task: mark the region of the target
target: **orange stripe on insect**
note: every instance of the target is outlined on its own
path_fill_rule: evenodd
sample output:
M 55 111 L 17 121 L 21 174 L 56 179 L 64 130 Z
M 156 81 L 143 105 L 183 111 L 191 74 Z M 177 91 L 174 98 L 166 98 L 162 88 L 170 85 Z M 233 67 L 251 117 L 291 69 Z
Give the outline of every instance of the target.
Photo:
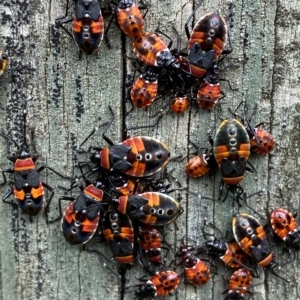
M 134 239 L 134 234 L 122 233 L 120 233 L 119 236 L 123 239 L 128 238 L 131 243 L 133 243 Z
M 14 197 L 19 200 L 23 201 L 25 198 L 25 193 L 23 189 L 22 188 L 19 192 L 18 190 L 14 188 Z
M 71 213 L 67 213 L 67 211 L 64 216 L 64 217 L 67 221 L 69 225 L 70 224 L 76 219 L 76 214 L 75 212 Z
M 224 182 L 225 183 L 229 185 L 235 185 L 241 182 L 244 177 L 245 176 L 238 176 L 240 177 L 235 177 L 231 178 L 225 177 L 222 178 Z
M 99 215 L 91 221 L 90 220 L 86 220 L 83 222 L 82 223 L 82 232 L 91 232 L 91 233 L 95 231 L 99 222 L 100 215 L 99 217 Z
M 272 262 L 273 258 L 273 254 L 271 252 L 266 258 L 261 261 L 257 262 L 257 263 L 260 267 L 264 267 L 267 266 Z
M 26 159 L 17 159 L 14 165 L 14 170 L 17 171 L 28 170 L 36 168 L 36 167 L 31 157 Z
M 160 204 L 159 194 L 152 192 L 147 192 L 149 193 L 145 193 L 141 194 L 141 196 L 149 200 L 148 204 L 147 205 L 151 207 L 155 206 L 159 206 Z
M 31 190 L 31 192 L 30 192 L 33 198 L 35 198 L 35 199 L 39 197 L 44 195 L 44 188 L 41 182 L 40 181 L 39 187 L 35 189 L 35 188 L 32 187 Z
M 96 34 L 101 33 L 104 31 L 104 24 L 102 16 L 100 15 L 97 22 L 92 21 L 91 25 L 90 25 L 92 33 Z
M 106 240 L 108 241 L 114 238 L 114 235 L 110 229 L 104 229 L 103 232 L 104 235 Z
M 115 260 L 119 262 L 120 263 L 124 264 L 128 264 L 133 262 L 133 256 L 131 255 L 127 256 L 115 256 Z
M 80 33 L 83 25 L 82 26 L 82 22 L 76 19 L 75 16 L 74 16 L 72 24 L 72 30 L 75 32 Z
M 138 154 L 138 150 L 136 146 L 135 139 L 136 141 L 136 138 L 132 139 L 134 138 L 129 138 L 131 139 L 128 139 L 124 141 L 123 142 L 122 144 L 126 145 L 130 147 L 131 147 L 130 153 L 134 154 L 134 155 Z
M 138 152 L 142 152 L 145 151 L 145 147 L 142 139 L 141 138 L 137 138 L 133 141 L 135 141 L 135 144 Z
M 123 196 L 119 197 L 119 200 L 118 211 L 122 213 L 122 214 L 126 214 L 127 204 L 128 200 L 128 196 Z
M 106 148 L 100 151 L 100 155 L 101 159 L 100 157 L 101 166 L 105 169 L 109 170 L 110 168 L 110 161 L 109 156 L 110 158 L 110 152 L 109 148 Z
M 140 219 L 138 219 L 142 222 L 148 225 L 155 225 L 157 220 L 157 217 L 156 217 L 151 214 L 147 214 L 145 218 Z
M 93 185 L 91 185 L 87 186 L 84 190 L 84 193 L 99 201 L 102 201 L 103 195 L 103 191 L 94 187 Z

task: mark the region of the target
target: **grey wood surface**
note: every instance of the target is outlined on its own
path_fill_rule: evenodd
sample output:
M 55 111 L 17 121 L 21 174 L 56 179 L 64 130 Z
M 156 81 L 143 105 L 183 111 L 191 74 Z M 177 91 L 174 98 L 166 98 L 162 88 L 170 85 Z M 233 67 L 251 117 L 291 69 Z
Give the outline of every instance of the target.
M 76 160 L 83 158 L 76 153 L 76 148 L 93 127 L 109 119 L 108 105 L 112 106 L 117 118 L 107 134 L 115 142 L 120 141 L 124 122 L 130 127 L 151 124 L 156 120 L 149 117 L 159 109 L 163 100 L 158 100 L 146 111 L 135 108 L 131 116 L 124 121 L 125 102 L 125 92 L 128 76 L 133 74 L 131 61 L 125 57 L 133 55 L 131 51 L 131 39 L 122 37 L 119 29 L 113 24 L 108 34 L 112 49 L 104 41 L 97 54 L 89 56 L 84 55 L 79 60 L 77 47 L 69 36 L 62 30 L 54 27 L 55 18 L 65 15 L 66 1 L 0 0 L 0 48 L 7 52 L 10 58 L 9 67 L 4 77 L 14 68 L 23 69 L 15 72 L 11 82 L 0 91 L 0 104 L 6 108 L 1 113 L 0 128 L 11 133 L 17 138 L 23 124 L 21 103 L 28 102 L 27 128 L 35 132 L 40 164 L 46 164 L 65 174 L 78 174 Z M 244 99 L 251 106 L 258 104 L 258 112 L 254 118 L 255 124 L 264 121 L 276 140 L 276 147 L 272 154 L 263 157 L 251 156 L 251 161 L 257 170 L 256 174 L 246 174 L 243 184 L 245 191 L 250 194 L 268 186 L 269 190 L 261 195 L 250 199 L 251 206 L 263 215 L 267 209 L 285 205 L 279 196 L 279 187 L 290 202 L 299 210 L 299 178 L 300 50 L 300 1 L 268 0 L 232 0 L 234 13 L 231 31 L 234 50 L 230 56 L 239 59 L 238 68 L 229 68 L 223 76 L 230 80 L 233 90 L 224 82 L 222 88 L 226 94 L 222 108 L 225 115 L 228 107 L 234 108 Z M 0 202 L 0 235 L 0 299 L 119 299 L 119 282 L 98 257 L 68 244 L 63 237 L 58 223 L 47 225 L 43 213 L 31 220 L 19 210 Z M 155 137 L 169 145 L 172 156 L 185 155 L 195 150 L 189 146 L 188 139 L 208 148 L 207 133 L 215 122 L 216 113 L 192 109 L 181 116 L 175 116 L 170 113 L 165 114 L 157 127 L 129 131 L 130 135 L 147 135 Z M 200 244 L 204 242 L 201 229 L 205 217 L 225 232 L 230 227 L 232 214 L 235 210 L 230 195 L 224 203 L 216 203 L 182 192 L 183 199 L 181 203 L 185 211 L 168 233 L 168 239 L 178 244 L 180 237 L 187 236 Z M 184 23 L 196 4 L 192 1 L 148 0 L 150 5 L 145 24 L 147 31 L 154 31 L 159 21 L 163 31 L 172 33 L 171 25 L 175 25 L 183 35 L 182 47 L 186 46 Z M 297 283 L 300 274 L 298 257 L 280 271 L 282 276 L 291 280 L 289 285 L 268 272 L 262 273 L 260 278 L 254 280 L 255 285 L 253 299 L 300 299 L 300 289 Z M 218 273 L 204 286 L 197 288 L 181 284 L 176 299 L 223 299 L 222 293 L 226 288 L 225 279 L 229 273 L 218 263 Z M 217 198 L 220 175 L 206 176 L 200 179 L 188 179 L 184 171 L 185 161 L 170 163 L 169 169 L 175 168 L 174 174 L 183 186 L 196 193 Z M 208 12 L 216 10 L 226 16 L 228 12 L 228 1 L 206 0 L 196 15 L 196 19 Z M 58 184 L 68 186 L 68 181 L 60 179 L 51 172 L 43 172 L 42 179 L 55 188 Z M 10 168 L 11 164 L 6 158 L 6 141 L 1 137 L 0 148 L 0 169 Z M 58 188 L 50 208 L 52 218 L 58 215 L 58 197 L 64 193 Z M 108 246 L 91 241 L 86 248 L 91 249 L 99 248 L 109 256 Z M 90 143 L 105 145 L 99 132 Z M 132 271 L 127 276 L 129 285 L 138 283 Z M 0 186 L 1 195 L 8 191 L 9 185 Z M 126 299 L 134 299 L 131 288 L 126 294 Z M 143 274 L 138 265 L 134 273 Z M 111 263 L 111 268 L 116 269 L 116 264 Z M 175 295 L 166 298 L 175 300 Z M 242 211 L 250 212 L 242 207 Z

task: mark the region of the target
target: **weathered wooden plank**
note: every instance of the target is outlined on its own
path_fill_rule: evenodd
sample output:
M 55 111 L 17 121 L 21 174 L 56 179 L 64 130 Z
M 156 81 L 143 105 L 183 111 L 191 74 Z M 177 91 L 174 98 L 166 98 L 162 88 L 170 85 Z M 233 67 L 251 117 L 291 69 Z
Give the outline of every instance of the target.
M 131 39 L 122 39 L 119 29 L 113 24 L 108 34 L 112 49 L 103 42 L 97 55 L 79 57 L 77 47 L 64 31 L 53 27 L 55 17 L 64 16 L 66 1 L 4 1 L 0 2 L 1 28 L 0 46 L 10 55 L 10 69 L 24 67 L 21 71 L 17 71 L 11 82 L 0 91 L 0 104 L 7 107 L 0 120 L 1 129 L 10 130 L 17 139 L 22 126 L 22 103 L 27 100 L 28 105 L 27 127 L 35 132 L 40 164 L 47 164 L 66 174 L 79 174 L 75 161 L 89 158 L 76 153 L 76 148 L 94 127 L 110 118 L 108 105 L 112 105 L 116 118 L 107 135 L 115 142 L 120 141 L 123 119 L 125 79 L 122 73 L 132 74 L 131 60 L 124 60 L 124 54 L 131 56 Z M 246 174 L 243 184 L 245 191 L 250 194 L 268 185 L 270 192 L 250 199 L 250 205 L 261 214 L 275 206 L 285 206 L 279 196 L 278 186 L 295 207 L 299 209 L 298 171 L 299 167 L 299 73 L 300 9 L 297 1 L 233 1 L 234 13 L 231 32 L 234 48 L 231 57 L 238 58 L 237 68 L 228 68 L 222 77 L 230 79 L 232 91 L 224 81 L 222 87 L 227 95 L 222 106 L 224 118 L 228 116 L 227 107 L 235 108 L 242 100 L 246 100 L 249 106 L 258 105 L 258 111 L 254 118 L 254 123 L 265 122 L 276 139 L 276 148 L 270 156 L 250 158 L 257 171 L 255 174 Z M 42 214 L 31 221 L 18 210 L 1 203 L 0 232 L 1 274 L 0 287 L 2 299 L 92 299 L 119 298 L 119 284 L 116 277 L 102 265 L 104 261 L 93 255 L 70 245 L 62 238 L 58 223 L 47 225 Z M 189 139 L 209 149 L 207 133 L 216 121 L 216 112 L 197 111 L 194 106 L 190 111 L 179 117 L 167 113 L 156 127 L 129 131 L 130 136 L 141 134 L 156 137 L 169 145 L 173 156 L 195 152 L 188 144 Z M 223 203 L 214 203 L 182 192 L 183 199 L 181 203 L 185 210 L 168 234 L 168 241 L 179 243 L 180 238 L 187 236 L 201 244 L 205 241 L 200 230 L 205 217 L 225 232 L 230 226 L 231 215 L 236 210 L 230 197 Z M 170 25 L 174 25 L 183 35 L 182 46 L 186 45 L 183 26 L 195 3 L 191 1 L 156 1 L 152 0 L 146 20 L 147 31 L 154 31 L 159 21 L 162 29 L 175 39 Z M 298 258 L 280 271 L 282 276 L 293 282 L 289 285 L 267 272 L 254 282 L 264 283 L 255 287 L 253 299 L 299 299 L 299 293 L 296 282 L 299 275 Z M 222 277 L 229 275 L 218 262 L 218 272 L 208 284 L 198 289 L 185 285 L 180 286 L 178 299 L 220 299 L 226 284 Z M 183 186 L 188 186 L 188 190 L 210 197 L 217 197 L 220 175 L 198 179 L 188 179 L 183 172 L 185 161 L 170 163 L 169 169 L 175 168 L 174 174 Z M 159 100 L 146 111 L 135 108 L 126 120 L 128 127 L 155 123 L 155 118 L 149 118 L 162 106 L 163 100 Z M 205 2 L 196 15 L 196 20 L 205 13 L 217 10 L 224 15 L 228 14 L 227 2 L 215 1 Z M 42 177 L 51 186 L 63 185 L 68 186 L 68 181 L 59 179 L 50 172 L 45 172 Z M 6 158 L 6 144 L 2 137 L 0 169 L 11 167 Z M 51 217 L 58 216 L 58 198 L 64 192 L 57 188 L 51 208 Z M 92 242 L 87 245 L 87 249 L 100 249 L 109 256 L 108 246 Z M 99 130 L 90 143 L 94 145 L 105 145 Z M 129 284 L 136 283 L 133 272 L 129 272 Z M 8 190 L 8 186 L 0 186 L 2 195 Z M 132 299 L 134 294 L 129 290 L 125 298 Z M 142 274 L 142 270 L 137 266 L 135 273 Z M 241 211 L 250 211 L 243 206 Z

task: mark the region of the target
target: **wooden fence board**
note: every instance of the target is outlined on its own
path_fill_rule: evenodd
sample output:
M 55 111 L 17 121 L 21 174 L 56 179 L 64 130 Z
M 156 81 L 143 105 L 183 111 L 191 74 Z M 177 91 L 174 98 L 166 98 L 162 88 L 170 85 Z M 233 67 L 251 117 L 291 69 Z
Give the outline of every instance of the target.
M 114 23 L 109 31 L 110 50 L 104 40 L 97 54 L 79 58 L 77 48 L 71 38 L 61 29 L 54 26 L 55 19 L 65 13 L 67 1 L 1 0 L 0 5 L 0 48 L 7 52 L 11 60 L 5 78 L 11 69 L 17 68 L 10 83 L 0 90 L 0 104 L 5 107 L 0 120 L 0 128 L 11 133 L 18 140 L 23 124 L 22 102 L 27 101 L 27 132 L 34 129 L 40 165 L 46 164 L 65 174 L 78 174 L 77 160 L 89 159 L 75 150 L 92 129 L 110 118 L 108 105 L 112 106 L 116 119 L 107 134 L 113 142 L 121 141 L 123 122 L 129 127 L 153 124 L 156 119 L 150 117 L 160 109 L 166 99 L 157 100 L 148 110 L 135 109 L 124 120 L 125 112 L 129 107 L 126 97 L 126 89 L 134 71 L 132 65 L 131 39 L 123 37 Z M 242 100 L 246 100 L 250 107 L 257 105 L 257 112 L 253 120 L 255 124 L 263 121 L 276 140 L 276 147 L 272 154 L 263 157 L 253 156 L 250 160 L 257 170 L 255 174 L 247 173 L 243 182 L 244 190 L 249 194 L 267 186 L 270 191 L 249 199 L 250 205 L 261 214 L 277 206 L 285 206 L 279 195 L 279 187 L 295 208 L 299 210 L 299 174 L 300 54 L 300 8 L 297 0 L 286 1 L 282 0 L 232 1 L 233 11 L 231 33 L 234 49 L 227 62 L 235 67 L 228 68 L 221 76 L 230 80 L 231 89 L 225 81 L 221 83 L 226 96 L 222 101 L 223 116 L 229 116 L 228 107 L 234 109 Z M 58 223 L 47 225 L 42 213 L 31 221 L 21 211 L 1 202 L 0 235 L 0 299 L 116 299 L 120 296 L 118 279 L 103 266 L 103 260 L 92 254 L 70 245 L 63 239 Z M 198 193 L 199 197 L 181 192 L 182 199 L 181 204 L 185 211 L 168 233 L 168 242 L 177 244 L 184 235 L 202 244 L 204 240 L 201 229 L 204 218 L 218 226 L 223 232 L 230 228 L 231 216 L 236 209 L 230 196 L 223 204 L 201 199 L 201 195 L 217 198 L 220 179 L 220 175 L 206 176 L 200 179 L 187 178 L 184 171 L 186 160 L 171 162 L 168 168 L 175 169 L 173 174 L 188 191 Z M 159 139 L 169 146 L 173 157 L 194 152 L 189 140 L 209 148 L 207 134 L 215 123 L 217 113 L 198 110 L 193 107 L 183 115 L 178 117 L 167 112 L 155 128 L 129 130 L 130 135 L 149 135 Z M 151 0 L 146 18 L 146 29 L 153 32 L 160 21 L 160 28 L 173 38 L 176 47 L 176 38 L 171 26 L 175 26 L 182 34 L 182 47 L 186 47 L 187 40 L 184 33 L 184 24 L 196 3 L 192 1 Z M 254 283 L 262 283 L 254 288 L 252 299 L 300 299 L 299 288 L 296 281 L 299 277 L 298 257 L 281 270 L 276 271 L 292 282 L 287 284 L 267 271 Z M 207 285 L 197 288 L 181 284 L 177 295 L 165 298 L 172 299 L 222 299 L 221 293 L 227 288 L 224 279 L 229 273 L 217 262 L 218 272 Z M 64 193 L 57 185 L 69 186 L 68 180 L 62 180 L 50 171 L 44 171 L 42 179 L 57 190 L 50 208 L 50 217 L 55 217 L 59 214 L 57 198 Z M 196 14 L 196 20 L 206 13 L 216 10 L 223 15 L 228 15 L 229 2 L 213 0 L 205 2 Z M 6 157 L 6 141 L 1 137 L 0 150 L 0 169 L 12 167 Z M 86 249 L 100 249 L 109 257 L 110 253 L 107 245 L 100 245 L 93 241 L 87 245 Z M 106 145 L 99 130 L 89 142 L 94 145 Z M 128 285 L 137 283 L 131 271 L 128 276 Z M 134 299 L 131 288 L 126 294 L 125 299 Z M 8 189 L 8 184 L 0 187 L 2 196 Z M 135 272 L 142 275 L 144 271 L 137 265 Z M 116 265 L 111 262 L 110 266 L 116 270 Z M 243 205 L 241 210 L 249 212 Z

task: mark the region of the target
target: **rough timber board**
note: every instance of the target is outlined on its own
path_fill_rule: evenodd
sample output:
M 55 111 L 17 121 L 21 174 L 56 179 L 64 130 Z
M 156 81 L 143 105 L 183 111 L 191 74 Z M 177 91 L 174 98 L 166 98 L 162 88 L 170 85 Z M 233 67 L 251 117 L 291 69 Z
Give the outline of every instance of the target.
M 7 108 L 0 121 L 1 128 L 12 131 L 15 136 L 22 126 L 22 102 L 28 100 L 27 129 L 35 129 L 40 164 L 47 164 L 66 174 L 78 172 L 73 159 L 83 159 L 73 150 L 94 126 L 109 118 L 108 104 L 114 108 L 116 119 L 108 134 L 114 142 L 121 140 L 124 78 L 123 67 L 129 68 L 130 62 L 124 65 L 123 55 L 131 53 L 129 39 L 123 45 L 119 31 L 114 24 L 109 33 L 112 50 L 103 42 L 97 55 L 78 58 L 77 48 L 65 32 L 52 28 L 55 18 L 64 14 L 66 1 L 4 1 L 0 2 L 0 18 L 1 22 L 0 45 L 10 56 L 10 68 L 28 66 L 21 71 L 16 73 L 11 83 L 1 90 L 0 103 Z M 251 205 L 262 214 L 269 208 L 284 205 L 278 196 L 278 186 L 298 210 L 299 208 L 299 119 L 300 75 L 299 71 L 300 9 L 298 1 L 235 1 L 232 34 L 234 50 L 231 56 L 240 59 L 240 67 L 229 68 L 225 74 L 235 91 L 223 84 L 226 95 L 222 111 L 227 112 L 227 107 L 234 107 L 244 98 L 251 105 L 258 104 L 258 112 L 255 116 L 255 122 L 266 121 L 277 142 L 275 152 L 271 156 L 250 158 L 257 170 L 256 174 L 247 174 L 242 186 L 250 194 L 270 184 L 270 193 L 251 199 Z M 28 217 L 7 205 L 0 203 L 1 212 L 0 227 L 1 278 L 0 283 L 2 299 L 117 299 L 119 285 L 114 275 L 104 268 L 98 258 L 69 245 L 62 238 L 58 224 L 46 225 L 43 214 L 29 222 Z M 143 129 L 129 132 L 132 136 L 138 134 L 155 136 L 170 146 L 173 155 L 179 155 L 194 151 L 188 145 L 188 138 L 208 148 L 207 133 L 215 121 L 215 114 L 193 109 L 182 117 L 167 114 L 155 129 Z M 233 210 L 230 198 L 223 203 L 214 203 L 183 194 L 182 204 L 186 211 L 177 221 L 177 228 L 168 234 L 170 240 L 177 240 L 185 234 L 202 244 L 201 226 L 205 216 L 225 232 L 230 226 L 230 218 Z M 160 20 L 162 30 L 170 32 L 173 24 L 184 35 L 184 24 L 195 3 L 169 0 L 165 1 L 152 1 L 146 20 L 147 31 L 153 31 Z M 298 258 L 282 270 L 281 274 L 293 281 L 289 286 L 269 273 L 254 282 L 265 282 L 255 287 L 254 299 L 300 299 L 296 281 L 299 277 Z M 226 277 L 228 273 L 218 263 L 218 273 L 209 284 L 197 289 L 184 285 L 180 286 L 178 299 L 222 299 L 221 293 L 226 287 L 222 274 Z M 185 162 L 171 164 L 176 169 L 174 173 L 183 186 L 188 185 L 189 190 L 216 198 L 220 176 L 198 180 L 186 178 L 183 169 Z M 145 111 L 135 109 L 126 122 L 129 126 L 153 123 L 148 117 L 159 108 L 159 102 Z M 228 11 L 227 1 L 205 1 L 197 13 L 196 20 L 205 13 L 216 10 L 225 15 Z M 46 171 L 43 180 L 55 188 L 57 184 L 69 184 Z M 2 138 L 0 168 L 8 168 L 5 143 Z M 54 215 L 59 212 L 56 200 L 62 192 L 58 189 L 50 211 Z M 137 282 L 131 272 L 129 285 Z M 99 135 L 94 138 L 94 144 L 102 143 Z M 1 186 L 1 195 L 8 190 L 8 186 Z M 87 248 L 100 247 L 93 241 Z M 108 246 L 99 245 L 109 255 Z M 128 293 L 125 299 L 132 299 L 134 294 Z M 183 38 L 182 47 L 187 41 Z

